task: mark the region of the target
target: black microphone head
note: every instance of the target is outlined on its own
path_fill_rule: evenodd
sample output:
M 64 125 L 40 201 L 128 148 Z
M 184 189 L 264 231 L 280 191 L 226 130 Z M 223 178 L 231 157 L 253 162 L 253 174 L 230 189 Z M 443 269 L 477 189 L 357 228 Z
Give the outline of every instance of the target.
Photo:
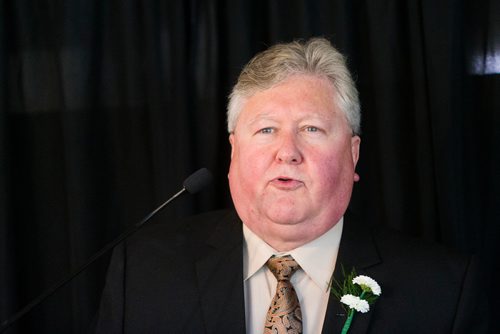
M 201 168 L 191 175 L 184 181 L 183 185 L 185 190 L 191 194 L 196 193 L 211 183 L 213 177 L 209 170 L 205 168 Z

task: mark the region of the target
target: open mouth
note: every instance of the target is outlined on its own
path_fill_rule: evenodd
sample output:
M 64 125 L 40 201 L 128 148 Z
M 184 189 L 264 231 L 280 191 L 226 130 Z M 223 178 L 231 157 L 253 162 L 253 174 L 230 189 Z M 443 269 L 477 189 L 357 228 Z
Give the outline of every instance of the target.
M 298 188 L 302 186 L 304 184 L 300 181 L 292 178 L 284 177 L 276 177 L 271 183 L 277 188 L 284 190 L 293 190 Z

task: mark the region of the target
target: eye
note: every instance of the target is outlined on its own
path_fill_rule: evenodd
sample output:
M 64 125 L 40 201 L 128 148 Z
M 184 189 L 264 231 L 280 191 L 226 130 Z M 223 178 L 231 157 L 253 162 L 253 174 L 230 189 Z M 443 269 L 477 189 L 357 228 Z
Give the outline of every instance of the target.
M 263 134 L 270 134 L 274 132 L 274 128 L 268 127 L 264 128 L 263 128 L 258 131 L 258 133 Z
M 307 125 L 307 126 L 302 127 L 302 131 L 303 131 L 306 133 L 314 134 L 325 133 L 325 132 L 324 128 L 316 126 L 311 125 Z
M 320 129 L 314 126 L 308 126 L 304 129 L 308 132 L 319 132 L 320 130 Z

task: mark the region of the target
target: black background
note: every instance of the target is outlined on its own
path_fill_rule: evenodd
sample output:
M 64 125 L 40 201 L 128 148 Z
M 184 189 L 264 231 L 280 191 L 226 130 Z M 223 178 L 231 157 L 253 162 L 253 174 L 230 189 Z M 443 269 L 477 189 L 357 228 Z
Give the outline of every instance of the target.
M 213 171 L 216 181 L 204 194 L 183 198 L 159 216 L 161 220 L 230 205 L 227 183 L 229 148 L 225 126 L 226 97 L 243 65 L 257 52 L 276 42 L 324 35 L 346 55 L 359 89 L 363 112 L 361 158 L 357 168 L 362 180 L 356 185 L 351 205 L 354 210 L 416 236 L 480 256 L 492 280 L 484 282 L 484 287 L 493 297 L 500 274 L 499 247 L 500 197 L 499 167 L 500 57 L 500 3 L 494 0 L 465 1 L 423 0 L 352 1 L 242 0 L 208 1 L 70 0 L 51 1 L 3 0 L 0 11 L 0 322 L 82 263 L 105 244 L 177 191 L 185 177 L 203 165 Z M 23 319 L 8 333 L 80 333 L 86 330 L 97 307 L 107 264 L 106 257 Z

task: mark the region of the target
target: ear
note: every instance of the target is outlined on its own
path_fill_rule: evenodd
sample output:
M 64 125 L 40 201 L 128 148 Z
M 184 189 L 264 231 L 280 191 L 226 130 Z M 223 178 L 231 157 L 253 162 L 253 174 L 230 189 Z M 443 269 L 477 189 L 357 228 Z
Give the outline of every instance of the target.
M 235 140 L 234 135 L 232 132 L 229 136 L 229 140 L 231 147 L 231 159 L 233 158 L 234 148 L 234 142 Z
M 357 163 L 359 159 L 360 144 L 361 140 L 359 136 L 356 135 L 351 138 L 351 153 L 353 161 L 353 165 L 354 169 L 355 170 Z M 356 182 L 360 180 L 359 176 L 355 171 L 354 176 L 354 181 Z

